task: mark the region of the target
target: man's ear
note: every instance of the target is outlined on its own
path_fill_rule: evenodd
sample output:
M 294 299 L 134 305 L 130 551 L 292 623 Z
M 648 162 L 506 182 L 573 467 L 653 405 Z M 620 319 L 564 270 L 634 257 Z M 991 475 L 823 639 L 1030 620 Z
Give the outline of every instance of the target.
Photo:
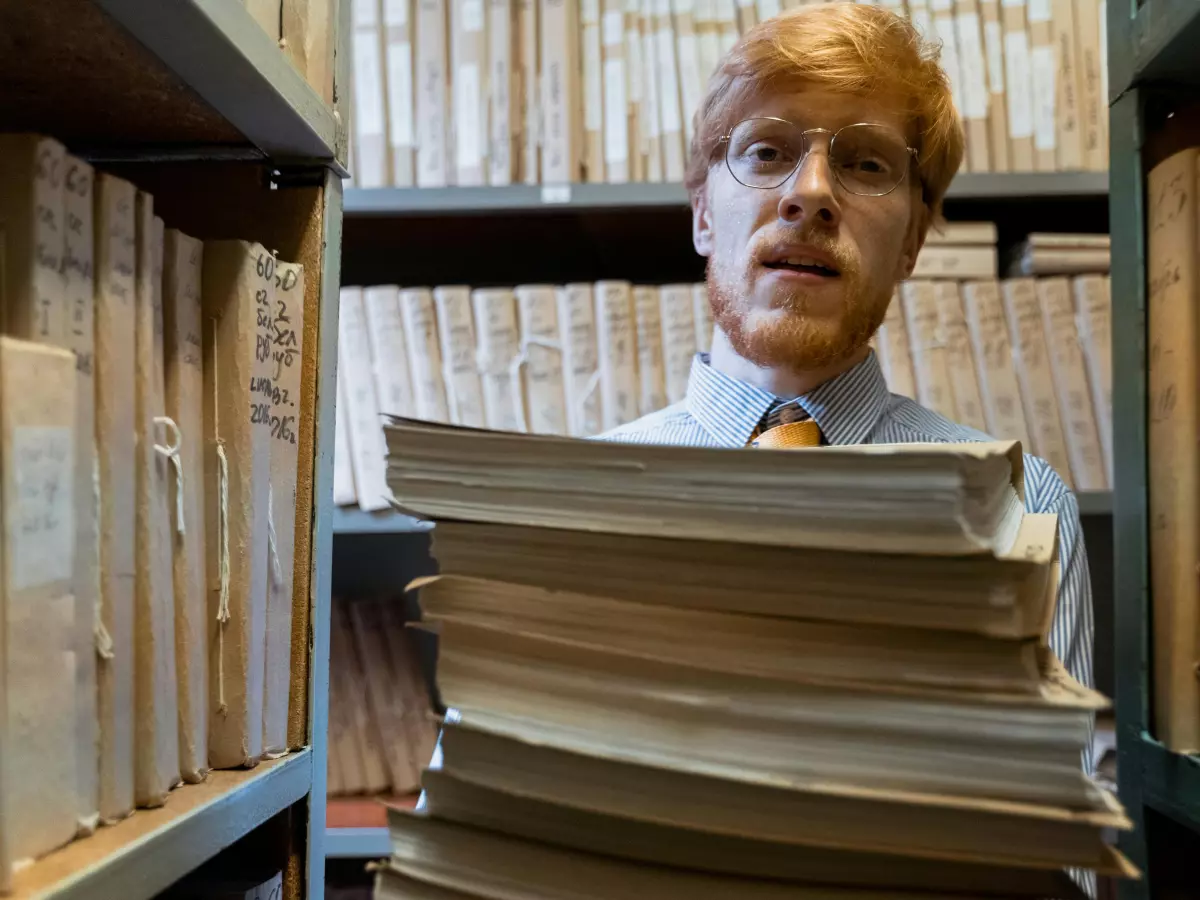
M 902 281 L 910 278 L 915 267 L 918 255 L 923 245 L 929 229 L 931 220 L 930 212 L 924 204 L 918 201 L 918 206 L 915 212 L 910 218 L 909 226 L 906 232 L 898 265 L 897 280 Z
M 713 251 L 713 233 L 711 213 L 707 198 L 708 188 L 707 183 L 697 189 L 692 195 L 693 243 L 697 254 L 703 257 L 710 257 Z

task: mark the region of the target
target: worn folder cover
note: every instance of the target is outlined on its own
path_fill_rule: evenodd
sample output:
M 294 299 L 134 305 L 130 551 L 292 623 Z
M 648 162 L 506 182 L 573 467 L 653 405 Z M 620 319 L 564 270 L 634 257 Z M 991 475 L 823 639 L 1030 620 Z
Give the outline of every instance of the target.
M 264 246 L 240 241 L 207 241 L 203 263 L 205 479 L 210 632 L 209 761 L 214 769 L 256 765 L 262 755 L 266 615 L 269 565 L 268 542 L 271 395 L 270 384 L 271 313 L 274 308 L 276 260 Z

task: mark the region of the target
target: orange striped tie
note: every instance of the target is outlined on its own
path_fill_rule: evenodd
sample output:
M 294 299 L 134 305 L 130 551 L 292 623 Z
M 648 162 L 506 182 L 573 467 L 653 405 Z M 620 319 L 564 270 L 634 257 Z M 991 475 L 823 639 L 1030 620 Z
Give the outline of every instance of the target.
M 819 426 L 811 419 L 781 424 L 767 430 L 751 441 L 751 446 L 762 449 L 793 449 L 820 446 L 821 434 Z

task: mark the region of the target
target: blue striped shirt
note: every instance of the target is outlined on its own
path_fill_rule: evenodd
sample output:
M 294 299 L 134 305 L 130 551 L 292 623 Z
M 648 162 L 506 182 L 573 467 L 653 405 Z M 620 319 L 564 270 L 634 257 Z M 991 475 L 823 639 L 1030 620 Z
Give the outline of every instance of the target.
M 889 392 L 873 350 L 863 362 L 795 400 L 813 418 L 830 446 L 876 443 L 943 443 L 993 440 L 988 435 L 955 423 L 908 398 Z M 693 360 L 685 400 L 606 433 L 603 438 L 620 442 L 732 448 L 745 446 L 769 409 L 782 398 L 713 369 L 703 353 Z M 1092 687 L 1093 623 L 1091 587 L 1076 498 L 1056 472 L 1043 459 L 1025 455 L 1026 511 L 1059 515 L 1061 582 L 1049 642 L 1054 651 L 1077 681 Z M 1090 750 L 1084 754 L 1086 768 L 1090 769 Z

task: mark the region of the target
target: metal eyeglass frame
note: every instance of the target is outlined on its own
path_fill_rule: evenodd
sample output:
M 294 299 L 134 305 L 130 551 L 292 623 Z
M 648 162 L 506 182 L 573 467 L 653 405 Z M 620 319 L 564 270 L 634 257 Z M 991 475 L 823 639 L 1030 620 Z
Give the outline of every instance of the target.
M 776 122 L 796 129 L 800 128 L 795 123 L 779 117 L 757 116 L 741 120 L 732 126 L 727 133 L 718 140 L 718 144 L 725 144 L 725 149 L 723 155 L 726 167 L 732 177 L 740 184 L 751 189 L 766 190 L 774 190 L 786 183 L 805 162 L 812 148 L 812 142 L 807 138 L 811 133 L 831 134 L 827 155 L 831 155 L 837 137 L 844 129 L 860 126 L 869 126 L 894 130 L 882 123 L 870 122 L 851 123 L 840 128 L 835 131 L 823 128 L 812 128 L 801 131 L 800 135 L 804 140 L 804 148 L 795 165 L 778 183 L 770 186 L 747 185 L 736 175 L 729 160 L 729 149 L 733 132 L 746 122 L 759 121 L 767 121 Z M 906 144 L 905 147 L 911 158 L 910 166 L 906 167 L 900 179 L 889 190 L 878 193 L 862 193 L 851 189 L 843 182 L 841 174 L 835 169 L 832 170 L 837 183 L 847 192 L 856 196 L 880 197 L 888 195 L 907 180 L 911 163 L 918 160 L 918 150 Z

